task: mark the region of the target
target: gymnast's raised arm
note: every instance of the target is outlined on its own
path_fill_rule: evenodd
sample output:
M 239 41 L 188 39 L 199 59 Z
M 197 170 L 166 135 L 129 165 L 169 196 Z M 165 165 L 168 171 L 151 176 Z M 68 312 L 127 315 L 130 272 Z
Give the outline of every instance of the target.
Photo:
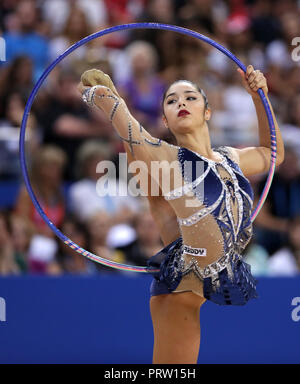
M 78 89 L 82 94 L 85 101 L 91 106 L 97 105 L 109 118 L 121 139 L 128 144 L 131 154 L 134 155 L 135 159 L 144 161 L 148 166 L 152 160 L 159 160 L 166 157 L 166 143 L 159 139 L 152 137 L 131 114 L 126 105 L 124 100 L 121 98 L 108 75 L 99 70 L 94 69 L 85 72 L 82 76 Z

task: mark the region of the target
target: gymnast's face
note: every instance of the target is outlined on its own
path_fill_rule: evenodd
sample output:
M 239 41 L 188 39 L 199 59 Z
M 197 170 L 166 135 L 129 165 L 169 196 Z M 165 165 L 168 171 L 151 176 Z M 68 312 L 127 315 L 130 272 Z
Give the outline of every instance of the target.
M 163 104 L 164 113 L 163 120 L 166 127 L 170 129 L 172 133 L 176 136 L 176 133 L 190 133 L 202 126 L 210 119 L 211 112 L 209 107 L 205 108 L 205 103 L 203 95 L 201 94 L 193 84 L 185 81 L 175 82 L 167 91 Z

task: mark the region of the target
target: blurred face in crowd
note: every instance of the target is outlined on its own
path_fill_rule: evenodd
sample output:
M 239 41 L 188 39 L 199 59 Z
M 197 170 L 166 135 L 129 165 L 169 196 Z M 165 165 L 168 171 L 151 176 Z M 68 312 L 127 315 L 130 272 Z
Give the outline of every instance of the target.
M 295 123 L 300 126 L 300 95 L 299 95 L 295 97 L 292 103 L 293 107 L 291 110 L 291 114 L 293 119 L 294 119 Z
M 210 108 L 205 108 L 205 103 L 203 95 L 201 94 L 193 84 L 185 81 L 181 81 L 169 86 L 171 87 L 167 90 L 163 105 L 164 113 L 163 120 L 165 124 L 176 137 L 176 133 L 191 133 L 195 130 L 203 126 L 210 117 Z M 186 114 L 182 111 L 188 112 Z
M 58 97 L 61 102 L 68 105 L 78 104 L 81 103 L 81 99 L 78 95 L 77 86 L 77 80 L 70 76 L 65 75 L 61 80 L 58 87 L 57 94 Z
M 107 172 L 107 170 L 103 173 L 97 173 L 97 165 L 102 161 L 107 160 L 109 159 L 102 158 L 104 157 L 99 155 L 95 155 L 86 160 L 85 171 L 85 173 L 86 177 L 92 180 L 97 181 L 103 174 Z
M 70 14 L 65 31 L 65 34 L 72 40 L 78 40 L 88 35 L 88 26 L 86 18 L 85 13 L 79 9 L 73 9 Z
M 33 67 L 32 60 L 28 57 L 26 56 L 22 56 L 15 59 L 12 66 L 13 78 L 12 80 L 16 82 L 21 85 L 25 85 L 30 84 L 32 83 L 32 79 Z
M 152 244 L 156 244 L 160 242 L 160 235 L 154 220 L 151 214 L 147 212 L 138 216 L 136 224 L 136 229 L 135 227 L 139 240 L 143 243 Z
M 78 245 L 83 248 L 86 248 L 86 241 L 85 234 L 78 229 L 76 225 L 71 221 L 67 221 L 63 223 L 62 227 L 62 231 L 65 235 L 71 239 Z M 61 244 L 61 245 L 65 252 L 69 254 L 75 254 L 75 251 L 64 243 Z
M 17 251 L 23 252 L 27 251 L 33 231 L 31 224 L 21 217 L 17 216 L 13 216 L 11 220 L 12 239 L 14 246 Z
M 63 167 L 60 162 L 53 160 L 48 160 L 43 162 L 40 166 L 39 171 L 40 178 L 42 183 L 44 182 L 48 185 L 59 185 L 62 179 L 63 173 Z
M 298 220 L 295 225 L 291 226 L 291 228 L 289 236 L 291 244 L 297 249 L 300 250 L 300 220 Z
M 299 166 L 298 163 L 298 158 L 296 153 L 291 149 L 286 148 L 285 153 L 285 157 L 284 161 L 280 166 L 278 169 L 278 172 L 283 179 L 287 180 L 291 180 L 298 177 L 300 172 Z
M 17 9 L 17 14 L 22 26 L 23 30 L 28 31 L 30 31 L 34 29 L 36 21 L 37 21 L 37 11 L 35 3 L 35 1 L 31 0 L 24 0 L 20 2 L 19 3 Z
M 109 215 L 105 212 L 101 211 L 88 220 L 88 227 L 89 233 L 91 237 L 91 240 L 95 242 L 100 242 L 104 243 L 106 239 L 109 230 L 111 226 L 111 219 Z
M 17 126 L 18 126 L 20 122 L 20 118 L 23 114 L 25 105 L 20 95 L 16 93 L 13 93 L 9 98 L 9 99 L 6 110 L 6 116 L 9 121 L 13 124 Z M 21 113 L 21 116 L 17 113 Z
M 168 22 L 173 19 L 174 11 L 172 1 L 173 0 L 154 0 L 152 1 L 151 1 L 149 6 L 150 12 L 153 17 L 161 22 Z
M 133 73 L 137 75 L 145 74 L 153 72 L 156 62 L 155 58 L 155 54 L 152 50 L 151 48 L 146 45 L 140 44 L 139 46 L 135 48 L 131 54 L 131 62 Z
M 290 43 L 293 38 L 300 35 L 300 24 L 299 17 L 297 14 L 289 13 L 285 13 L 281 18 L 281 23 L 284 35 L 286 39 Z
M 0 247 L 4 246 L 9 239 L 10 237 L 6 221 L 4 217 L 0 213 Z

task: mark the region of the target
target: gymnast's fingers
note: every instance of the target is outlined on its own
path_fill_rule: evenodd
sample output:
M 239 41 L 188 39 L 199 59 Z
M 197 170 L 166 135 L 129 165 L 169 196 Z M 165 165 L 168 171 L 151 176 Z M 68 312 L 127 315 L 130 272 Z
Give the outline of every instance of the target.
M 81 77 L 81 81 L 83 84 L 83 85 L 92 87 L 93 86 L 98 85 L 102 85 L 103 77 L 104 79 L 104 73 L 101 71 L 96 69 L 92 69 L 84 72 Z
M 250 65 L 247 67 L 246 74 L 246 75 L 247 80 L 249 76 L 254 70 L 254 69 L 252 65 Z
M 251 74 L 250 74 L 248 78 L 248 82 L 250 83 L 255 80 L 259 79 L 262 75 L 262 73 L 258 70 L 253 71 Z
M 80 82 L 77 86 L 78 91 L 82 94 L 83 94 L 83 92 L 89 87 L 84 86 L 82 82 L 80 80 Z

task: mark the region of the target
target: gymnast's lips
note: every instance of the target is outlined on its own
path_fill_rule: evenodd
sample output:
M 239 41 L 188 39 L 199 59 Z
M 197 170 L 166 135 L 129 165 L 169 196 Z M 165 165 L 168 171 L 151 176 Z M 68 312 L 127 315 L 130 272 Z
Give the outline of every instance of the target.
M 178 114 L 178 117 L 185 116 L 191 114 L 186 110 L 180 110 Z

